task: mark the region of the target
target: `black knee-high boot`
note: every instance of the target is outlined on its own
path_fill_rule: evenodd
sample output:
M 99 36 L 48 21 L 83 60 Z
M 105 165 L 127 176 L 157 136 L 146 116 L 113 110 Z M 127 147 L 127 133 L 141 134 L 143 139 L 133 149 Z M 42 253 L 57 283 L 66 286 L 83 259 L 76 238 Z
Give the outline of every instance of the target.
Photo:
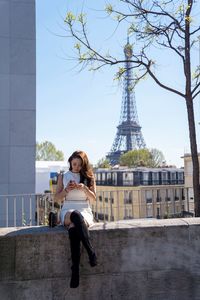
M 97 259 L 96 255 L 89 238 L 89 232 L 84 220 L 84 219 L 80 212 L 75 210 L 71 213 L 70 218 L 73 223 L 74 224 L 81 241 L 86 250 L 88 254 L 90 265 L 93 267 L 97 265 Z
M 75 288 L 79 286 L 79 273 L 80 255 L 80 238 L 75 227 L 73 227 L 68 230 L 69 234 L 70 244 L 71 251 L 72 267 L 71 266 L 72 273 L 71 277 L 70 286 L 71 288 Z

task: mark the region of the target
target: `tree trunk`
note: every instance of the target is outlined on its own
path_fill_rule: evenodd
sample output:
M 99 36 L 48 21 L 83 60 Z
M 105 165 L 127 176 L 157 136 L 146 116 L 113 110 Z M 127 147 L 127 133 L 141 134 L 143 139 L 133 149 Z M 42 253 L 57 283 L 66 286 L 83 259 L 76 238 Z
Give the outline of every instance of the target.
M 199 172 L 199 164 L 197 147 L 196 140 L 196 134 L 194 114 L 193 102 L 191 90 L 191 64 L 190 47 L 191 49 L 190 40 L 190 15 L 193 3 L 193 0 L 188 0 L 188 5 L 186 10 L 185 25 L 185 58 L 184 69 L 186 82 L 185 89 L 185 97 L 187 109 L 190 140 L 191 154 L 192 158 L 193 172 L 193 187 L 194 195 L 195 215 L 196 217 L 200 216 L 200 195 Z
M 189 130 L 190 140 L 191 154 L 192 158 L 193 172 L 193 184 L 194 198 L 195 212 L 195 216 L 198 217 L 200 216 L 200 193 L 199 174 L 199 164 L 197 147 L 196 140 L 196 132 L 194 118 L 194 113 L 192 97 L 187 96 L 186 98 L 186 102 L 188 117 Z

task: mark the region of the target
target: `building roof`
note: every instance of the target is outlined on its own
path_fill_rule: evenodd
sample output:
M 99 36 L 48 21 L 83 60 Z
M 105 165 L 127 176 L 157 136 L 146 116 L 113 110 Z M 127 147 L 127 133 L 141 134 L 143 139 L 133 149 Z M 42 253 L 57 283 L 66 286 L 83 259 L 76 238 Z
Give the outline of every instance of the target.
M 35 167 L 37 171 L 38 172 L 42 172 L 50 170 L 57 171 L 59 172 L 61 170 L 67 170 L 69 169 L 68 162 L 66 161 L 36 161 L 35 163 Z
M 130 168 L 124 167 L 126 168 L 115 169 L 103 168 L 99 168 L 95 170 L 95 173 L 102 172 L 131 172 L 135 171 L 144 172 L 165 172 L 169 171 L 172 172 L 176 172 L 180 171 L 184 172 L 184 170 L 183 168 L 169 167 L 154 168 L 140 167 Z

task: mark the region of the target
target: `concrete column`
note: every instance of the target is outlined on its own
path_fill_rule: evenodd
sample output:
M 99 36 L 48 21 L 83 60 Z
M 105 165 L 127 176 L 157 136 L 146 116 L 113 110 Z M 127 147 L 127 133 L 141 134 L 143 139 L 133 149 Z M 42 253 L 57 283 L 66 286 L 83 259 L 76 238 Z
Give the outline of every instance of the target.
M 36 49 L 35 26 L 35 0 L 0 0 L 0 195 L 8 194 L 35 193 L 35 146 L 36 124 Z

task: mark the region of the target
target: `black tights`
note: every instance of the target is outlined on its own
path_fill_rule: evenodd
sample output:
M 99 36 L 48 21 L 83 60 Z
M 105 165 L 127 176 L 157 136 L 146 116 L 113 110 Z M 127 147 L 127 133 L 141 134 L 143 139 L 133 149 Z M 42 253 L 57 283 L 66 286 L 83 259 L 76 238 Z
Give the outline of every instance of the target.
M 71 250 L 72 268 L 72 276 L 70 284 L 71 287 L 77 287 L 79 284 L 79 274 L 80 254 L 80 243 L 81 241 L 86 250 L 88 254 L 90 264 L 92 267 L 97 265 L 97 258 L 89 238 L 89 233 L 88 228 L 86 225 L 83 217 L 79 211 L 76 210 L 71 213 L 70 217 L 71 221 L 74 225 L 74 227 L 69 228 L 68 233 L 69 231 L 70 246 Z

